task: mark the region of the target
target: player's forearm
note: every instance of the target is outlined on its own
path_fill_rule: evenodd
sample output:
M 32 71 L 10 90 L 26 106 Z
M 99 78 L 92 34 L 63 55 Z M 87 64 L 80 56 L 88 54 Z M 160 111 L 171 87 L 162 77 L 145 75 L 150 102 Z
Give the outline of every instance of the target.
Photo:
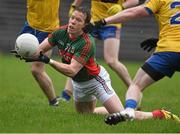
M 143 6 L 139 6 L 135 7 L 124 10 L 123 11 L 116 14 L 105 19 L 105 20 L 107 24 L 122 23 L 127 21 L 130 20 L 142 17 L 142 16 L 146 16 L 148 15 Z
M 45 53 L 53 48 L 54 47 L 50 45 L 48 41 L 48 38 L 47 38 L 39 45 L 36 53 L 39 54 L 40 52 Z
M 81 5 L 83 1 L 84 0 L 74 0 L 73 5 L 76 6 L 81 6 Z
M 139 0 L 126 0 L 125 3 L 124 1 L 122 5 L 124 9 L 129 8 L 135 6 L 139 4 Z
M 49 65 L 59 72 L 69 77 L 74 77 L 77 73 L 77 71 L 72 67 L 68 64 L 61 63 L 51 59 L 49 63 Z

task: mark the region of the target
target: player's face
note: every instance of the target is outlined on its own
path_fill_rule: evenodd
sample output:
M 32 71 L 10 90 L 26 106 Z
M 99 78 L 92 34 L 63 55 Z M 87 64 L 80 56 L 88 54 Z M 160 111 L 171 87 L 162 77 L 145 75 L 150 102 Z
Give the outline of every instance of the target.
M 78 36 L 78 33 L 82 33 L 83 29 L 85 25 L 85 23 L 86 15 L 78 11 L 74 11 L 72 15 L 69 20 L 68 29 L 68 33 L 73 34 L 77 34 Z

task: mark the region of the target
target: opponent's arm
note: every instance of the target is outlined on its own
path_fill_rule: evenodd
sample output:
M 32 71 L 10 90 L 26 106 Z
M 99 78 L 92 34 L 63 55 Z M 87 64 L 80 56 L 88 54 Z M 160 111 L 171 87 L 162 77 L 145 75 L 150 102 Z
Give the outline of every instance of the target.
M 141 6 L 134 7 L 124 10 L 123 11 L 118 13 L 114 15 L 104 19 L 104 20 L 106 23 L 107 24 L 116 23 L 120 23 L 130 20 L 142 17 L 147 16 L 149 15 L 144 6 L 145 5 L 139 5 Z
M 83 0 L 74 0 L 74 1 L 71 5 L 69 11 L 69 18 L 71 16 L 75 9 L 77 7 L 81 5 Z
M 127 9 L 128 8 L 133 7 L 139 4 L 139 0 L 125 0 L 125 3 L 124 1 L 122 5 L 123 9 Z
M 121 11 L 127 8 L 129 8 L 135 6 L 139 3 L 139 0 L 125 0 L 122 4 L 118 3 L 113 5 L 112 7 L 108 9 L 107 13 L 110 15 L 112 15 L 116 14 Z
M 81 5 L 83 0 L 74 0 L 73 5 L 78 6 L 80 6 Z

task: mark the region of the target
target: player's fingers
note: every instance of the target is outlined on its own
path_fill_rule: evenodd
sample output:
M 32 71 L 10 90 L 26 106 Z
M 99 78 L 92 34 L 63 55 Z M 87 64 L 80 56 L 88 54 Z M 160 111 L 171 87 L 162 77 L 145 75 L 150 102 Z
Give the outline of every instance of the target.
M 148 46 L 144 46 L 143 49 L 146 50 L 150 47 L 147 45 Z
M 10 50 L 10 53 L 17 54 L 17 51 L 15 50 Z
M 153 48 L 153 46 L 149 47 L 147 51 L 150 52 Z
M 140 43 L 140 47 L 143 48 L 147 45 L 147 42 L 146 41 L 142 41 L 144 42 Z

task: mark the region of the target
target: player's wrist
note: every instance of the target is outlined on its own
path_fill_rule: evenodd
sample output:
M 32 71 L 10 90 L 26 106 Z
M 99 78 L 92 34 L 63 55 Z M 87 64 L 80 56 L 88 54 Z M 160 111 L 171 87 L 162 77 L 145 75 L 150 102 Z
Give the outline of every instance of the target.
M 76 5 L 72 4 L 71 6 L 74 10 L 76 7 Z
M 54 61 L 55 60 L 50 59 L 49 62 L 50 65 L 53 65 Z
M 122 7 L 121 5 L 123 11 L 125 8 L 122 4 Z
M 106 25 L 107 23 L 105 19 L 102 19 L 102 21 L 101 19 L 102 25 Z
M 76 7 L 79 7 L 74 3 L 72 3 L 71 6 L 74 10 Z

